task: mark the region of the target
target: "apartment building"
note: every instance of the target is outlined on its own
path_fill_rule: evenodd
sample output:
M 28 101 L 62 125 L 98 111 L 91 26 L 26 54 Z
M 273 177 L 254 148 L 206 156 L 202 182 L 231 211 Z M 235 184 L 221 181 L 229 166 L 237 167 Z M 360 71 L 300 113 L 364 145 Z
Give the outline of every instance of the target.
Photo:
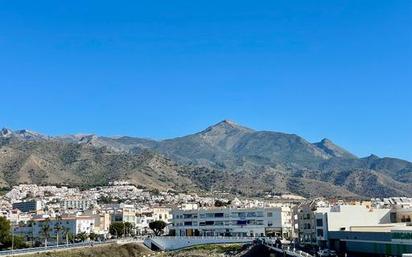
M 16 202 L 12 204 L 12 208 L 20 210 L 22 212 L 35 212 L 42 209 L 42 202 L 38 200 L 29 200 L 31 201 L 26 201 Z
M 181 209 L 172 211 L 172 227 L 169 233 L 179 236 L 250 236 L 281 235 L 282 231 L 281 208 L 250 208 L 246 209 L 220 208 L 212 208 L 208 209 L 182 210 Z
M 57 237 L 57 232 L 62 239 L 64 235 L 64 229 L 68 229 L 69 233 L 75 236 L 76 235 L 83 232 L 89 234 L 94 231 L 95 218 L 88 216 L 70 216 L 66 217 L 63 217 L 60 219 L 41 217 L 32 219 L 26 225 L 22 226 L 18 226 L 14 227 L 14 233 L 23 236 L 27 239 L 45 239 L 45 227 L 49 228 L 47 233 L 49 238 L 52 239 Z M 62 228 L 59 230 L 55 229 L 58 227 Z
M 87 210 L 91 208 L 96 205 L 96 201 L 94 201 L 87 199 L 81 199 L 71 198 L 73 199 L 67 198 L 69 199 L 64 199 L 61 203 L 61 207 L 66 210 Z

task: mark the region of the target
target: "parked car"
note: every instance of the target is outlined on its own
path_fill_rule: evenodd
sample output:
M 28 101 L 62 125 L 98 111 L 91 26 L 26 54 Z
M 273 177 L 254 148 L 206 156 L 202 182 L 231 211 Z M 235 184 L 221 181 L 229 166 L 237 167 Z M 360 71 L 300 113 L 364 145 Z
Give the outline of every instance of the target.
M 323 250 L 319 250 L 317 253 L 317 256 L 320 257 L 335 257 L 337 256 L 335 251 L 327 249 L 321 249 Z

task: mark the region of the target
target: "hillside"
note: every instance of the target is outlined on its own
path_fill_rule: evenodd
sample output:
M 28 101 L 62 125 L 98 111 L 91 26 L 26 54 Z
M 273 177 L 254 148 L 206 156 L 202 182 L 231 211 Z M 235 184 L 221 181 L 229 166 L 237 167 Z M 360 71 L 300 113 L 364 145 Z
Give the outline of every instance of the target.
M 225 120 L 200 132 L 182 137 L 160 141 L 125 136 L 121 137 L 102 137 L 94 135 L 71 135 L 59 137 L 50 137 L 26 130 L 15 131 L 4 129 L 0 132 L 0 182 L 3 187 L 23 183 L 43 183 L 82 185 L 87 186 L 106 183 L 114 179 L 128 179 L 137 185 L 153 188 L 173 188 L 183 190 L 221 190 L 249 195 L 259 195 L 270 192 L 275 193 L 291 192 L 305 196 L 363 196 L 367 197 L 390 196 L 412 196 L 412 163 L 394 158 L 380 158 L 373 155 L 361 159 L 328 139 L 313 144 L 298 135 L 268 131 L 256 131 Z
M 103 147 L 97 147 L 84 144 L 67 143 L 57 140 L 23 141 L 12 139 L 0 139 L 0 182 L 3 187 L 24 183 L 49 184 L 64 184 L 78 186 L 104 185 L 109 181 L 120 179 L 127 179 L 135 184 L 143 187 L 164 189 L 173 188 L 184 188 L 189 190 L 194 188 L 190 180 L 179 174 L 184 171 L 190 173 L 189 167 L 182 166 L 158 154 L 148 151 L 144 151 L 138 154 L 119 153 Z
M 154 253 L 142 244 L 128 243 L 130 244 L 119 245 L 115 244 L 103 245 L 96 245 L 92 247 L 81 248 L 75 249 L 63 249 L 59 251 L 54 251 L 31 254 L 21 255 L 27 257 L 114 257 L 138 257 L 147 256 Z

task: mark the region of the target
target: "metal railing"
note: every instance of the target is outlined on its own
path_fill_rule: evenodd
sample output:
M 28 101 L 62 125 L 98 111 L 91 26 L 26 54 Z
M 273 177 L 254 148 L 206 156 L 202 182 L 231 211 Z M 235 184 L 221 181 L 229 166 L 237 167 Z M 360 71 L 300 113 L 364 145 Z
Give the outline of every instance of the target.
M 65 249 L 79 248 L 92 247 L 96 245 L 110 244 L 115 243 L 121 239 L 111 239 L 110 240 L 100 241 L 91 241 L 75 243 L 52 245 L 37 247 L 26 248 L 10 250 L 6 250 L 0 251 L 0 256 L 9 256 L 26 253 L 37 253 L 51 251 Z M 139 239 L 134 239 L 134 241 L 138 240 Z M 128 240 L 130 239 L 125 239 Z
M 298 250 L 289 246 L 290 245 L 283 245 L 280 247 L 279 248 L 278 242 L 270 238 L 260 238 L 262 239 L 258 239 L 262 242 L 262 244 L 271 249 L 282 253 L 285 253 L 290 256 L 303 257 L 314 257 L 308 253 L 304 252 L 305 251 Z

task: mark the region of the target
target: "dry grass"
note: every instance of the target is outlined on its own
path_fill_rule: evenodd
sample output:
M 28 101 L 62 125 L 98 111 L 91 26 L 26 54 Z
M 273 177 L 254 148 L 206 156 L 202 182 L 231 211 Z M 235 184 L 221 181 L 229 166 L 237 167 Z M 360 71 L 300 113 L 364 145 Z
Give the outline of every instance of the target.
M 129 244 L 121 245 L 111 244 L 113 245 L 98 246 L 87 248 L 69 250 L 65 251 L 61 251 L 41 253 L 35 254 L 25 255 L 25 257 L 140 257 L 152 253 L 154 253 L 144 246 L 140 244 Z
M 242 245 L 238 244 L 226 244 L 216 245 L 210 244 L 212 245 L 205 245 L 197 246 L 178 251 L 170 252 L 165 253 L 163 256 L 170 257 L 216 257 L 231 256 L 235 254 L 240 252 L 243 248 Z

